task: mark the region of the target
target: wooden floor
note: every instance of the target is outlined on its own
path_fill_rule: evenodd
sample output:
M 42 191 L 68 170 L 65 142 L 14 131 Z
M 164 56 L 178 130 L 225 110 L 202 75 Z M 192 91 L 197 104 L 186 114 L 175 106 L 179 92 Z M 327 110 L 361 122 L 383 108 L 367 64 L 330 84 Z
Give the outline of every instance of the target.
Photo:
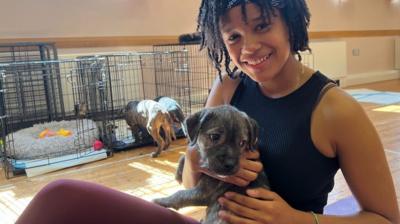
M 179 156 L 185 150 L 186 140 L 181 139 L 174 142 L 170 149 L 162 154 L 159 158 L 154 159 L 149 157 L 149 153 L 153 151 L 153 147 L 146 147 L 138 149 L 116 153 L 112 157 L 105 160 L 79 166 L 32 178 L 28 178 L 25 176 L 20 176 L 6 180 L 3 175 L 0 175 L 0 223 L 13 223 L 35 194 L 45 185 L 54 180 L 65 178 L 83 180 L 98 183 L 120 191 L 140 197 L 147 200 L 169 194 L 181 188 L 174 180 L 174 174 Z M 374 111 L 382 106 L 370 104 L 362 104 L 376 127 L 382 139 L 395 183 L 399 202 L 400 204 L 400 111 L 392 112 Z M 339 172 L 336 178 L 336 185 L 329 198 L 329 202 L 333 202 L 350 194 L 350 193 L 343 178 Z M 368 88 L 378 90 L 396 91 L 400 92 L 400 80 L 396 80 L 351 87 L 353 88 Z M 198 208 L 188 208 L 178 211 L 196 218 L 200 218 L 203 214 L 203 210 Z

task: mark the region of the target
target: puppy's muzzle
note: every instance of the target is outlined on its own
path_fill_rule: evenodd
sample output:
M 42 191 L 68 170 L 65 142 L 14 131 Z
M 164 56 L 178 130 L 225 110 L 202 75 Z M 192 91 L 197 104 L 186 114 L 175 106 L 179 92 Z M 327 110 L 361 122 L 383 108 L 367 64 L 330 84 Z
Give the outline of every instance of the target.
M 240 155 L 232 155 L 232 153 L 230 153 L 230 150 L 224 150 L 219 149 L 218 151 L 213 157 L 209 158 L 209 169 L 217 174 L 222 175 L 232 175 L 236 173 L 239 169 Z

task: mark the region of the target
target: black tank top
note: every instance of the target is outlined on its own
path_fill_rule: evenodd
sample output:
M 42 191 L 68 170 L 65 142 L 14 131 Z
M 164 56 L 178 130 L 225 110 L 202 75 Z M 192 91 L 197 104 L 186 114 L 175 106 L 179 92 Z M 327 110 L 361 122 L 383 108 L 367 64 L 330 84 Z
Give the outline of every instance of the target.
M 327 158 L 317 150 L 311 139 L 311 116 L 314 109 L 319 100 L 320 94 L 328 83 L 334 82 L 319 72 L 316 72 L 298 89 L 286 96 L 277 99 L 273 99 L 263 95 L 257 83 L 245 75 L 238 86 L 231 101 L 232 105 L 245 112 L 251 117 L 257 121 L 260 127 L 259 138 L 259 143 L 260 157 L 263 164 L 265 172 L 269 178 L 272 190 L 277 193 L 294 208 L 304 211 L 311 211 L 322 213 L 327 201 L 328 194 L 332 189 L 334 185 L 334 177 L 339 167 L 337 159 Z

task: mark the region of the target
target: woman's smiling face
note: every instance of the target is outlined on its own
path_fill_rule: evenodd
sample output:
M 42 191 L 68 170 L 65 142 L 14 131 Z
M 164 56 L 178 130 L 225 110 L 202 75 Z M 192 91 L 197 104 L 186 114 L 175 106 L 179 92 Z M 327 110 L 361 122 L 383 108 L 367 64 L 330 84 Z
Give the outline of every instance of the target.
M 287 27 L 278 10 L 275 10 L 273 15 L 270 15 L 270 22 L 267 15 L 264 20 L 260 9 L 254 3 L 247 3 L 245 8 L 247 17 L 247 23 L 243 18 L 242 10 L 241 6 L 232 7 L 220 20 L 220 28 L 222 37 L 231 59 L 237 67 L 253 79 L 254 81 L 262 83 L 273 79 L 277 76 L 285 65 L 291 53 L 288 31 Z

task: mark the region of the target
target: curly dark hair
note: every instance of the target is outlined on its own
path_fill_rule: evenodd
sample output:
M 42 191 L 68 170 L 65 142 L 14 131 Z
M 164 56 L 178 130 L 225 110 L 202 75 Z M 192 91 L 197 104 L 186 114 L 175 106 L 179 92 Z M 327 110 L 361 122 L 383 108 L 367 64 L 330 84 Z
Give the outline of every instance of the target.
M 247 20 L 245 5 L 246 3 L 250 2 L 258 6 L 261 10 L 261 17 L 265 20 L 270 21 L 271 15 L 276 16 L 274 11 L 278 9 L 288 29 L 292 53 L 296 54 L 301 61 L 300 51 L 311 51 L 308 44 L 309 40 L 307 31 L 310 20 L 310 14 L 305 0 L 221 0 L 202 0 L 199 11 L 197 31 L 201 34 L 201 49 L 207 48 L 208 55 L 218 72 L 219 77 L 221 78 L 221 71 L 222 63 L 224 60 L 225 70 L 231 78 L 235 78 L 235 72 L 238 68 L 235 66 L 231 70 L 231 59 L 223 42 L 220 30 L 219 29 L 219 22 L 222 16 L 224 16 L 231 7 L 233 1 L 235 6 L 241 6 L 243 18 Z

